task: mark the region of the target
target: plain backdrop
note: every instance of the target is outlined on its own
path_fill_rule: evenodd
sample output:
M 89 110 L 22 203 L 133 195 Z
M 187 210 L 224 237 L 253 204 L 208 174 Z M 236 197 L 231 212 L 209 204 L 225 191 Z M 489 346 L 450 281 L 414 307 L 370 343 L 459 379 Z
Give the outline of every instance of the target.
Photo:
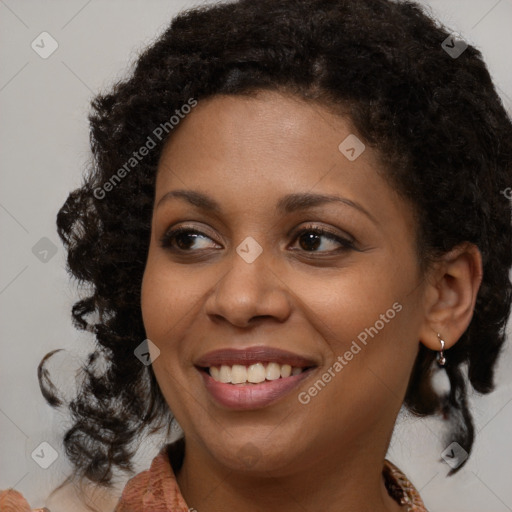
M 0 277 L 1 380 L 0 409 L 0 489 L 14 487 L 22 492 L 34 507 L 44 505 L 47 494 L 71 471 L 60 442 L 67 418 L 48 407 L 40 393 L 35 372 L 40 359 L 51 350 L 64 347 L 69 351 L 56 357 L 52 365 L 59 385 L 72 392 L 73 376 L 80 358 L 90 349 L 91 337 L 72 328 L 69 310 L 78 293 L 65 272 L 65 254 L 55 230 L 55 215 L 70 191 L 80 185 L 81 175 L 89 159 L 87 114 L 92 96 L 123 76 L 140 51 L 164 29 L 174 14 L 195 4 L 184 0 L 58 0 L 0 0 L 0 154 L 1 158 L 0 219 L 2 238 Z M 421 493 L 429 512 L 512 512 L 512 435 L 512 350 L 509 342 L 498 367 L 495 391 L 490 395 L 470 397 L 477 433 L 473 452 L 465 468 L 452 478 L 445 477 L 449 469 L 442 457 L 442 424 L 436 419 L 413 419 L 401 412 L 387 456 L 405 472 Z M 427 0 L 427 4 L 440 20 L 481 50 L 507 109 L 512 110 L 512 0 Z M 137 468 L 146 468 L 156 451 L 157 442 L 143 446 L 137 457 Z M 52 503 L 52 512 L 70 509 L 63 498 Z M 37 462 L 37 454 L 48 463 L 53 453 L 57 459 L 45 470 Z M 51 45 L 59 44 L 56 52 L 44 59 L 39 53 L 51 50 Z M 36 51 L 31 42 L 46 38 Z M 56 42 L 42 35 L 46 31 Z

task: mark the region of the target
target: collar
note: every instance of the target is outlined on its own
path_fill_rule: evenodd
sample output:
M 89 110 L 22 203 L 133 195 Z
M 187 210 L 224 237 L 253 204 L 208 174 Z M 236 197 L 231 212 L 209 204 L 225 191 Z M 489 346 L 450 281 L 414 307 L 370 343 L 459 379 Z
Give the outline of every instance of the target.
M 175 474 L 181 468 L 184 454 L 184 438 L 180 439 L 171 444 L 165 445 L 160 452 L 153 460 L 149 469 L 138 474 L 128 481 L 114 512 L 193 512 L 194 510 L 187 505 L 179 489 Z M 383 472 L 386 487 L 391 497 L 404 508 L 404 512 L 428 512 L 417 490 L 400 469 L 385 458 Z

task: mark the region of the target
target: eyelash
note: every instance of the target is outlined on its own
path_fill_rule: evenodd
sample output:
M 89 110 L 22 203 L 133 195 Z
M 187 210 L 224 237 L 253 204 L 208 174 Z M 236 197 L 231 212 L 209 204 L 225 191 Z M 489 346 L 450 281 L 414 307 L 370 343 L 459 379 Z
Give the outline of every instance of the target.
M 349 250 L 355 250 L 353 243 L 349 240 L 341 237 L 319 226 L 307 226 L 295 234 L 294 238 L 294 242 L 300 238 L 304 233 L 314 233 L 316 236 L 325 237 L 340 244 L 341 248 L 330 251 L 318 251 L 314 250 L 310 251 L 304 250 L 302 251 L 308 254 L 331 254 L 343 252 Z M 197 252 L 197 250 L 191 249 L 182 249 L 176 248 L 173 244 L 174 238 L 185 233 L 190 233 L 195 234 L 209 238 L 206 234 L 196 229 L 184 226 L 182 226 L 170 231 L 166 232 L 160 241 L 161 247 L 174 252 L 185 253 L 190 253 Z

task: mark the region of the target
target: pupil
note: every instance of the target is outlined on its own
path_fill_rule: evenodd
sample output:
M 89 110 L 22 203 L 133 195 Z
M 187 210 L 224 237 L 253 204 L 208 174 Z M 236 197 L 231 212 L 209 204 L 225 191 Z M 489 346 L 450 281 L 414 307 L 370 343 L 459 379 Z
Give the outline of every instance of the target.
M 195 241 L 190 238 L 193 237 L 197 237 L 197 234 L 193 233 L 181 233 L 176 236 L 176 242 L 179 248 L 182 249 L 189 249 L 191 244 L 192 246 L 194 242 Z M 184 238 L 186 241 L 187 237 L 189 243 L 185 242 L 183 243 Z
M 318 248 L 319 244 L 320 246 L 319 239 L 319 235 L 311 233 L 307 234 L 305 234 L 301 235 L 300 240 L 302 241 L 306 241 L 305 245 L 307 246 L 305 248 L 303 243 L 302 245 L 301 243 L 302 248 L 309 249 L 309 250 Z M 309 245 L 309 248 L 307 244 L 311 244 L 313 241 L 313 246 Z M 316 238 L 316 241 L 313 240 Z

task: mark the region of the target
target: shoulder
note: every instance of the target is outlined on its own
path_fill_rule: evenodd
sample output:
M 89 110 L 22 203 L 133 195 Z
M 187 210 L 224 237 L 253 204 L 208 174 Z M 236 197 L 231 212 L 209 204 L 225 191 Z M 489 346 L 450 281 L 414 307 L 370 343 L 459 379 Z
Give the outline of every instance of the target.
M 79 487 L 71 483 L 66 483 L 53 491 L 44 501 L 44 505 L 38 502 L 37 506 L 42 508 L 32 508 L 36 503 L 30 504 L 24 496 L 20 492 L 13 489 L 9 489 L 0 491 L 0 512 L 67 512 L 72 509 L 75 512 L 90 512 L 92 509 L 88 506 L 92 504 L 97 512 L 103 512 L 112 511 L 119 498 L 120 492 L 109 489 L 98 488 L 97 486 L 85 486 Z
M 122 494 L 114 512 L 126 512 L 133 511 L 136 506 L 141 507 L 143 504 L 144 495 L 148 488 L 150 481 L 150 470 L 145 470 L 131 478 L 126 484 L 123 490 Z
M 145 510 L 150 510 L 153 512 L 167 512 L 171 510 L 178 512 L 187 512 L 190 510 L 183 498 L 180 492 L 169 456 L 168 446 L 167 444 L 153 460 L 149 469 L 138 474 L 132 478 L 126 483 L 121 497 L 114 512 L 137 512 Z
M 401 505 L 407 506 L 407 512 L 428 512 L 419 493 L 413 484 L 397 466 L 387 459 L 385 459 L 383 473 L 388 493 Z
M 8 489 L 6 490 L 0 491 L 0 510 L 3 512 L 33 512 L 30 506 L 21 493 L 13 489 Z

